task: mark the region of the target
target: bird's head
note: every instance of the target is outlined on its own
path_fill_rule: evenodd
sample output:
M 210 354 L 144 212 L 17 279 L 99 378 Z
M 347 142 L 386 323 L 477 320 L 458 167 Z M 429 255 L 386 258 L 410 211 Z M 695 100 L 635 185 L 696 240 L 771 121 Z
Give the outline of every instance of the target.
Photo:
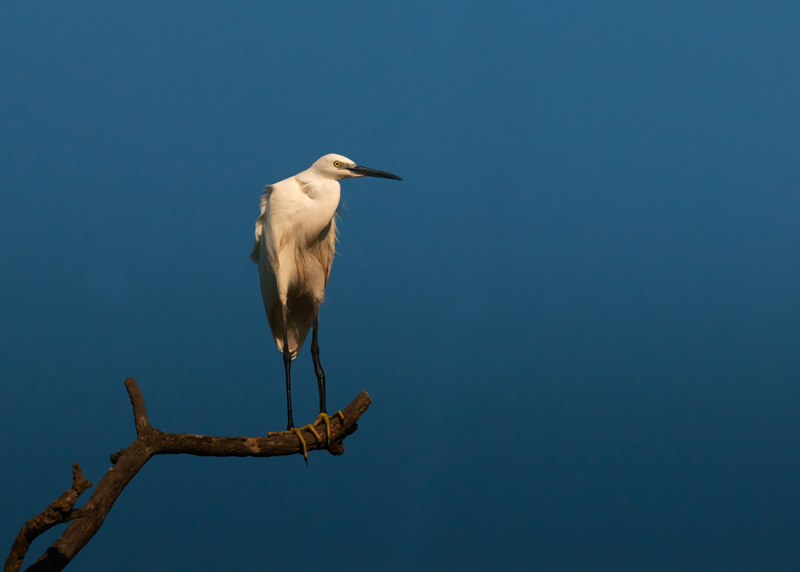
M 354 178 L 367 176 L 397 180 L 403 180 L 399 177 L 389 173 L 360 166 L 346 157 L 336 154 L 329 154 L 320 158 L 312 165 L 311 169 L 324 178 L 334 180 L 341 180 L 347 178 Z

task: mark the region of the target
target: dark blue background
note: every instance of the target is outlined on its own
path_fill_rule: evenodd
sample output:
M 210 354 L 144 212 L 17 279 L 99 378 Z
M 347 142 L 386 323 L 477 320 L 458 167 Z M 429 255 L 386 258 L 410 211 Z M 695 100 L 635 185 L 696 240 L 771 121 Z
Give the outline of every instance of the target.
M 70 485 L 70 464 L 77 460 L 95 483 L 109 467 L 108 456 L 135 437 L 124 377 L 139 379 L 153 424 L 163 430 L 225 435 L 259 435 L 286 425 L 281 359 L 269 336 L 250 252 L 262 186 L 295 174 L 329 151 L 404 177 L 403 183 L 373 179 L 344 182 L 340 246 L 321 316 L 321 349 L 332 408 L 341 408 L 365 388 L 375 400 L 342 457 L 259 459 L 154 458 L 126 488 L 99 533 L 72 564 L 80 570 L 541 570 L 545 571 L 800 570 L 800 358 L 800 226 L 800 8 L 796 2 L 335 2 L 297 3 L 143 2 L 3 3 L 0 13 L 0 537 L 8 548 L 21 525 Z M 308 423 L 316 414 L 316 385 L 307 351 L 295 363 L 295 419 Z M 59 528 L 34 544 L 28 564 L 61 532 Z

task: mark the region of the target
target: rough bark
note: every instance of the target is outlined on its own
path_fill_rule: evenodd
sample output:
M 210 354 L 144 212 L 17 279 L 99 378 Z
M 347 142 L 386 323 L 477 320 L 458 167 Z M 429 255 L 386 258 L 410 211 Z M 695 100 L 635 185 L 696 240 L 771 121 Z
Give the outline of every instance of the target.
M 303 448 L 296 434 L 281 434 L 262 437 L 220 437 L 178 433 L 165 433 L 151 426 L 147 416 L 144 399 L 137 383 L 133 378 L 127 378 L 125 384 L 131 400 L 137 437 L 130 446 L 111 455 L 112 466 L 98 484 L 92 495 L 83 507 L 73 510 L 77 498 L 92 484 L 84 478 L 77 463 L 73 465 L 73 486 L 52 503 L 45 511 L 30 520 L 22 527 L 4 567 L 4 572 L 18 572 L 30 544 L 38 536 L 55 525 L 73 521 L 67 529 L 27 571 L 61 571 L 89 541 L 100 528 L 114 503 L 124 488 L 151 457 L 163 454 L 184 454 L 220 457 L 270 457 L 303 453 Z M 335 456 L 344 453 L 343 440 L 357 430 L 357 421 L 371 404 L 370 396 L 363 390 L 342 412 L 343 418 L 331 417 L 329 444 L 324 425 L 302 430 L 308 451 L 325 449 Z
M 93 484 L 85 479 L 77 462 L 73 466 L 73 482 L 72 487 L 61 495 L 41 513 L 27 521 L 16 538 L 9 555 L 4 566 L 4 571 L 15 572 L 19 570 L 29 547 L 32 541 L 47 530 L 59 524 L 67 522 L 77 516 L 81 509 L 73 510 L 78 497 Z

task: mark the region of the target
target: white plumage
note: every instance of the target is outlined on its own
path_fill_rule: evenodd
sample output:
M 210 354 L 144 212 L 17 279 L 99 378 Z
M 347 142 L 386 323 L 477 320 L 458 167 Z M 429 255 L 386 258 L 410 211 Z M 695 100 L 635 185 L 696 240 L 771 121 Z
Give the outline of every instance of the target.
M 317 336 L 319 306 L 323 301 L 335 251 L 336 233 L 335 215 L 340 199 L 340 179 L 367 176 L 402 180 L 395 175 L 359 166 L 342 155 L 328 154 L 319 159 L 307 170 L 265 188 L 261 201 L 261 213 L 255 224 L 255 243 L 250 259 L 258 265 L 262 296 L 269 325 L 278 349 L 283 353 L 286 378 L 288 422 L 288 430 L 294 430 L 291 402 L 291 362 L 302 348 L 309 330 L 313 327 L 311 351 L 319 387 L 320 411 L 317 422 L 324 421 L 329 428 L 329 418 L 326 412 L 325 374 L 320 363 Z
M 332 173 L 324 168 L 327 163 L 350 161 L 342 156 L 330 154 L 320 159 L 307 170 L 287 179 L 266 187 L 261 199 L 261 214 L 256 221 L 255 240 L 251 260 L 258 264 L 262 296 L 270 328 L 279 351 L 283 352 L 283 332 L 282 303 L 287 307 L 287 336 L 291 358 L 295 358 L 302 347 L 318 307 L 322 303 L 335 252 L 336 230 L 335 214 L 340 200 L 340 183 L 331 177 Z

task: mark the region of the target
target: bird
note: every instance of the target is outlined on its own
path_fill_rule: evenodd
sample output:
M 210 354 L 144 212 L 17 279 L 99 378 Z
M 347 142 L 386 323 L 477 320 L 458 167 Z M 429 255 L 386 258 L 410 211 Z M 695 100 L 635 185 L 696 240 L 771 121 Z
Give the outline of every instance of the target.
M 403 180 L 397 175 L 364 167 L 341 155 L 328 153 L 316 161 L 306 170 L 264 188 L 260 203 L 261 213 L 255 224 L 255 242 L 250 258 L 258 267 L 261 293 L 268 323 L 277 348 L 282 353 L 285 372 L 288 423 L 286 432 L 268 433 L 272 435 L 294 433 L 301 442 L 304 458 L 308 463 L 306 447 L 301 431 L 309 428 L 319 442 L 315 427 L 325 422 L 328 446 L 330 442 L 330 417 L 327 413 L 325 375 L 319 359 L 318 330 L 319 307 L 323 300 L 334 256 L 337 237 L 336 214 L 340 199 L 340 181 L 349 178 L 372 177 Z M 320 413 L 313 425 L 295 428 L 292 415 L 291 390 L 291 361 L 296 358 L 303 346 L 309 330 L 312 330 L 311 353 L 318 385 Z M 334 415 L 344 419 L 340 411 Z

